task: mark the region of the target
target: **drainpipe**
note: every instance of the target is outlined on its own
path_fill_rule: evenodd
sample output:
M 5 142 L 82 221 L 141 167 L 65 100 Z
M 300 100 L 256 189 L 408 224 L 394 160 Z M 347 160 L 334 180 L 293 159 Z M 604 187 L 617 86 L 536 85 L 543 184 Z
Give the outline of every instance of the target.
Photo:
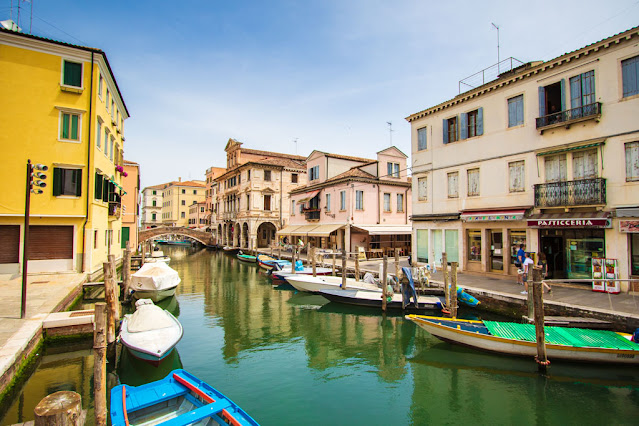
M 92 130 L 92 121 L 93 123 L 92 111 L 94 71 L 94 53 L 92 50 L 91 55 L 91 75 L 90 84 L 89 107 L 88 139 L 87 158 L 87 178 L 86 207 L 85 220 L 82 227 L 82 257 L 83 255 L 81 272 L 86 272 L 86 267 L 85 263 L 86 255 L 85 251 L 86 249 L 86 227 L 89 217 L 89 207 L 91 194 L 90 187 L 91 176 L 90 172 L 91 168 L 91 152 L 92 144 L 91 140 Z
M 283 167 L 280 172 L 280 204 L 279 215 L 280 229 L 282 229 L 284 225 L 283 224 L 283 216 L 282 212 L 283 204 L 283 169 L 284 171 Z
M 381 222 L 381 215 L 380 196 L 380 192 L 381 190 L 379 182 L 377 184 L 377 190 L 378 188 L 377 195 L 377 224 L 380 224 Z

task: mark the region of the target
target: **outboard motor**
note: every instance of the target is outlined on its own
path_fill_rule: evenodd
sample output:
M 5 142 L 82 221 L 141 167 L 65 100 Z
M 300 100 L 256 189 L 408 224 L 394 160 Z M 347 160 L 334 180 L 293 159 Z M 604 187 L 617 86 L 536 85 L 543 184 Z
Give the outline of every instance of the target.
M 633 341 L 639 344 L 639 328 L 637 328 L 633 334 L 632 338 L 632 342 Z

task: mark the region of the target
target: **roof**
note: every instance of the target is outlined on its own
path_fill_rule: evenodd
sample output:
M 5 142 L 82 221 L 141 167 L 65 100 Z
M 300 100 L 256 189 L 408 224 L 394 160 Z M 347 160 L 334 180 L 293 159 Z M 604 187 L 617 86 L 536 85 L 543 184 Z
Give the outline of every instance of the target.
M 257 155 L 263 155 L 271 157 L 282 157 L 302 161 L 306 161 L 307 157 L 303 156 L 289 154 L 274 152 L 260 150 L 250 149 L 246 149 L 242 148 L 240 152 Z
M 615 40 L 615 44 L 624 39 L 630 40 L 633 36 L 639 36 L 639 25 L 630 29 L 593 43 L 576 50 L 562 54 L 562 55 L 550 60 L 541 62 L 537 65 L 530 67 L 521 67 L 520 71 L 507 74 L 495 80 L 493 80 L 483 85 L 460 94 L 453 98 L 419 112 L 412 114 L 404 119 L 410 122 L 423 117 L 458 104 L 467 100 L 473 99 L 487 92 L 494 90 L 518 80 L 534 76 L 549 69 L 553 69 L 558 66 L 576 59 L 590 51 L 596 52 L 601 48 L 608 48 Z
M 84 46 L 76 45 L 56 40 L 49 39 L 47 38 L 24 33 L 10 30 L 0 27 L 0 34 L 3 33 L 11 35 L 45 42 L 78 49 L 93 53 L 96 53 L 103 56 L 107 68 L 113 79 L 114 84 L 117 90 L 125 110 L 128 117 L 130 117 L 130 114 L 118 85 L 114 74 L 111 68 L 105 52 L 100 49 Z
M 200 187 L 204 187 L 207 185 L 203 182 L 190 180 L 192 181 L 173 181 L 168 184 L 170 186 L 191 186 Z
M 360 178 L 373 179 L 377 180 L 377 177 L 360 169 L 356 167 L 337 175 L 331 178 L 326 180 L 325 182 L 329 182 L 346 178 L 352 178 L 356 177 Z
M 327 157 L 328 157 L 347 160 L 360 162 L 367 163 L 375 162 L 376 160 L 367 158 L 350 156 L 338 154 L 329 153 L 318 150 L 314 150 L 307 158 L 306 156 L 306 159 L 310 157 L 314 153 L 320 153 Z
M 124 159 L 126 160 L 123 160 L 124 165 L 134 166 L 138 166 L 139 168 L 139 163 L 134 162 Z

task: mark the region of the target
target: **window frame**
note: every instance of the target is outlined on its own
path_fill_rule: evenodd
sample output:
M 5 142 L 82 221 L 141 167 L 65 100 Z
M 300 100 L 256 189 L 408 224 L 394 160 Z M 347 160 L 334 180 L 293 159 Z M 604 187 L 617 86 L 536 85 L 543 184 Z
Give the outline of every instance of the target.
M 319 179 L 319 165 L 315 165 L 309 169 L 309 181 L 313 181 Z
M 459 171 L 453 171 L 447 173 L 447 198 L 451 199 L 455 199 L 459 198 Z M 456 177 L 456 183 L 453 188 L 452 186 L 451 188 L 451 177 L 454 177 L 452 176 Z M 451 189 L 454 189 L 454 193 L 451 193 Z
M 523 93 L 507 99 L 508 128 L 512 128 L 521 126 L 525 124 L 525 114 L 524 95 Z M 511 105 L 515 105 L 514 110 L 514 122 L 511 122 Z M 514 102 L 519 101 L 517 104 Z
M 81 61 L 74 60 L 66 58 L 62 58 L 61 71 L 61 77 L 60 86 L 64 88 L 68 88 L 77 89 L 83 90 L 84 88 L 83 84 L 84 80 L 83 75 L 84 77 L 84 63 Z M 80 81 L 78 85 L 69 84 L 65 82 L 66 72 L 66 66 L 65 68 L 66 63 L 80 65 L 80 75 L 79 77 Z
M 417 197 L 418 201 L 428 201 L 428 176 L 417 177 Z M 423 188 L 423 193 L 422 190 L 422 186 Z M 422 182 L 424 182 L 423 186 Z
M 427 139 L 428 140 L 427 126 L 424 126 L 424 127 L 417 129 L 417 151 L 420 151 L 428 149 Z
M 625 168 L 626 182 L 635 182 L 639 181 L 639 141 L 633 141 L 624 143 L 624 158 Z M 629 155 L 629 148 L 634 151 L 635 155 L 635 159 L 631 158 L 637 165 L 635 168 L 637 173 L 636 176 L 629 176 L 629 172 L 633 169 L 631 167 L 629 171 L 629 165 L 628 159 Z
M 340 191 L 340 211 L 346 211 L 346 192 L 347 191 L 344 190 Z
M 360 190 L 356 190 L 355 193 L 355 210 L 359 211 L 363 211 L 364 209 L 364 202 L 363 198 L 364 194 L 364 191 Z
M 325 197 L 325 210 L 328 212 L 332 211 L 331 210 L 331 194 L 329 193 L 327 193 Z
M 271 181 L 272 181 L 271 171 L 269 170 L 264 170 L 264 181 L 270 182 Z
M 404 194 L 402 193 L 397 193 L 397 210 L 395 210 L 399 213 L 405 212 L 404 211 Z
M 480 175 L 480 169 L 481 168 L 477 167 L 476 168 L 472 168 L 467 170 L 467 196 L 470 197 L 480 196 L 481 193 L 480 188 L 480 182 L 481 184 Z M 475 175 L 476 173 L 477 178 L 476 191 L 471 192 L 471 175 Z
M 525 183 L 526 179 L 525 172 L 526 174 L 525 164 L 525 160 L 517 160 L 508 162 L 508 189 L 509 193 L 518 193 L 525 192 Z M 513 185 L 513 177 L 512 173 L 515 168 L 521 166 L 521 184 L 518 186 Z
M 391 193 L 384 193 L 383 196 L 383 211 L 386 213 L 390 213 L 391 211 Z
M 52 195 L 56 197 L 69 197 L 76 198 L 82 196 L 82 168 L 66 167 L 54 167 L 53 170 Z M 76 187 L 70 192 L 67 183 L 67 179 L 75 180 L 75 182 L 71 182 L 70 184 Z
M 62 142 L 75 143 L 82 143 L 82 120 L 84 113 L 84 111 L 66 108 L 59 108 L 59 120 L 58 137 L 58 141 Z M 69 132 L 69 136 L 71 136 L 72 126 L 72 118 L 73 116 L 77 117 L 77 139 L 67 138 L 63 138 L 64 124 L 64 118 L 65 114 L 69 116 L 69 127 L 67 131 Z

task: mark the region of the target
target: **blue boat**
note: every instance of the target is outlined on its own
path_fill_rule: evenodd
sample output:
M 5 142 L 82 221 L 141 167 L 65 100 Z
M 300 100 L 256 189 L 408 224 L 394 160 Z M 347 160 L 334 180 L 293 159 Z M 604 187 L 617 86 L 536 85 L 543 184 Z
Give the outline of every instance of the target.
M 139 386 L 118 385 L 111 390 L 111 402 L 110 413 L 112 426 L 118 426 L 157 424 L 172 425 L 232 425 L 236 426 L 253 425 L 259 425 L 256 421 L 232 401 L 216 389 L 182 369 L 172 370 L 168 376 L 160 380 Z

